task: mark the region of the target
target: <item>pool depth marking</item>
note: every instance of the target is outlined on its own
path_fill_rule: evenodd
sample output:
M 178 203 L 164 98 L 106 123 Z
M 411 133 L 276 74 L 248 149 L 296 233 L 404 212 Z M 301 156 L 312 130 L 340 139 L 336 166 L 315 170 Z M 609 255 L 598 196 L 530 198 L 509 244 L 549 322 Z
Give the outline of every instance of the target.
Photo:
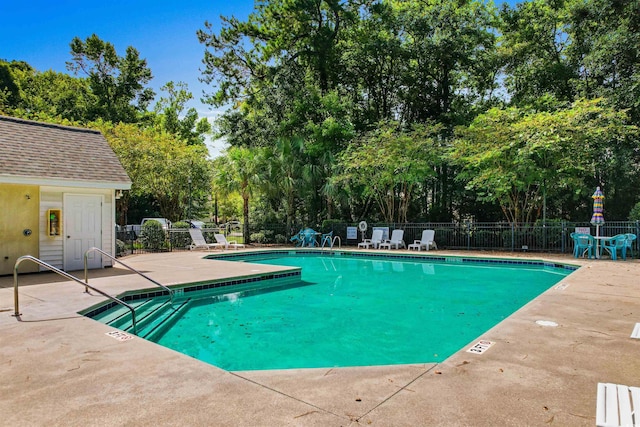
M 488 341 L 484 340 L 480 340 L 482 341 L 479 341 L 467 350 L 467 352 L 477 354 L 482 354 L 492 346 L 495 342 Z
M 119 330 L 108 332 L 104 334 L 108 336 L 109 336 L 119 341 L 125 341 L 130 340 L 134 338 L 134 336 L 127 333 Z

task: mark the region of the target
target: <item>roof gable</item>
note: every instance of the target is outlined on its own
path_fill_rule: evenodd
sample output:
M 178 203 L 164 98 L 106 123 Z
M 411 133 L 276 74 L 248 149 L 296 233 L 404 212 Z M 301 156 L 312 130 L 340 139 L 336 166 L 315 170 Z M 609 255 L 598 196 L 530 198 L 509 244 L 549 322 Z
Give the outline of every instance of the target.
M 131 182 L 124 168 L 104 137 L 99 131 L 39 122 L 4 116 L 0 116 L 0 182 L 24 179 L 34 181 L 42 181 L 41 184 L 67 182 L 71 185 L 75 183 L 92 184 L 106 187 L 124 189 L 130 188 Z

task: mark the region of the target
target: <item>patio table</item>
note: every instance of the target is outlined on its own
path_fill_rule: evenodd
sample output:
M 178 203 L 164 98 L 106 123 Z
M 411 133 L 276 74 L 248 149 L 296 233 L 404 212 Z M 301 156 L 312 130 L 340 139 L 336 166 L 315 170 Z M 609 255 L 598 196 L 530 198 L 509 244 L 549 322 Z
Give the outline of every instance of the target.
M 602 240 L 608 240 L 615 236 L 593 236 L 596 241 L 595 256 L 596 259 L 599 259 L 601 256 L 601 250 L 599 242 Z

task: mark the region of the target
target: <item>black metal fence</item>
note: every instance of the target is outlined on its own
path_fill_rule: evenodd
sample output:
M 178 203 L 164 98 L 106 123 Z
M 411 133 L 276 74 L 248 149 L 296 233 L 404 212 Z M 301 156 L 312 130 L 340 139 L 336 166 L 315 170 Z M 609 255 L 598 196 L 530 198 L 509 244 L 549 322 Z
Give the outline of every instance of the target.
M 371 230 L 375 227 L 388 227 L 390 233 L 395 229 L 404 229 L 404 241 L 408 244 L 420 239 L 423 229 L 435 229 L 435 240 L 439 249 L 504 251 L 509 252 L 531 252 L 572 253 L 573 244 L 570 234 L 578 228 L 587 229 L 592 235 L 611 236 L 628 233 L 640 236 L 640 221 L 617 221 L 604 223 L 598 230 L 587 222 L 549 221 L 545 223 L 523 224 L 462 222 L 458 223 L 382 223 L 368 224 L 365 234 L 357 230 L 357 223 L 344 223 L 328 222 L 323 226 L 309 226 L 317 231 L 324 233 L 333 232 L 333 236 L 339 236 L 341 246 L 356 246 L 364 238 L 371 237 Z M 281 224 L 270 224 L 250 225 L 251 243 L 256 246 L 290 244 L 290 238 L 306 225 L 295 225 L 290 228 Z M 155 251 L 171 251 L 188 250 L 191 240 L 188 230 L 173 228 L 168 231 L 163 246 Z M 145 248 L 138 236 L 125 232 L 118 232 L 118 254 L 148 252 L 150 248 Z M 207 242 L 215 242 L 214 233 L 225 231 L 214 228 L 204 228 L 203 234 Z M 242 243 L 242 235 L 237 232 L 227 238 Z M 633 253 L 638 255 L 639 239 L 633 241 Z

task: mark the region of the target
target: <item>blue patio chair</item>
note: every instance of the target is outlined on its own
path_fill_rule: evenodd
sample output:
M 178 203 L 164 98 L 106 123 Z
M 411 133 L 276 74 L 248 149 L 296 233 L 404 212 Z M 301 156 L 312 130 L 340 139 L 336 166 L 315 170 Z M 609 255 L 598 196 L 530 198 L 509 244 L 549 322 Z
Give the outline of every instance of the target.
M 589 258 L 593 258 L 594 256 L 595 241 L 594 237 L 588 234 L 573 233 L 569 234 L 574 241 L 574 249 L 573 253 L 575 258 L 583 257 L 586 252 Z
M 630 256 L 633 258 L 633 243 L 636 239 L 637 237 L 636 235 L 631 233 L 627 233 L 626 235 L 627 239 L 625 243 L 627 252 L 631 254 Z
M 305 228 L 301 233 L 302 245 L 300 246 L 305 247 L 314 247 L 318 245 L 318 243 L 315 236 L 321 234 L 310 228 Z
M 291 237 L 290 240 L 296 247 L 300 247 L 303 245 L 304 241 L 304 239 L 303 230 L 301 229 L 298 233 Z
M 626 247 L 627 236 L 624 234 L 619 234 L 609 239 L 603 240 L 602 245 L 602 251 L 607 250 L 611 256 L 611 260 L 617 260 L 617 254 L 619 250 L 623 259 L 626 260 Z

